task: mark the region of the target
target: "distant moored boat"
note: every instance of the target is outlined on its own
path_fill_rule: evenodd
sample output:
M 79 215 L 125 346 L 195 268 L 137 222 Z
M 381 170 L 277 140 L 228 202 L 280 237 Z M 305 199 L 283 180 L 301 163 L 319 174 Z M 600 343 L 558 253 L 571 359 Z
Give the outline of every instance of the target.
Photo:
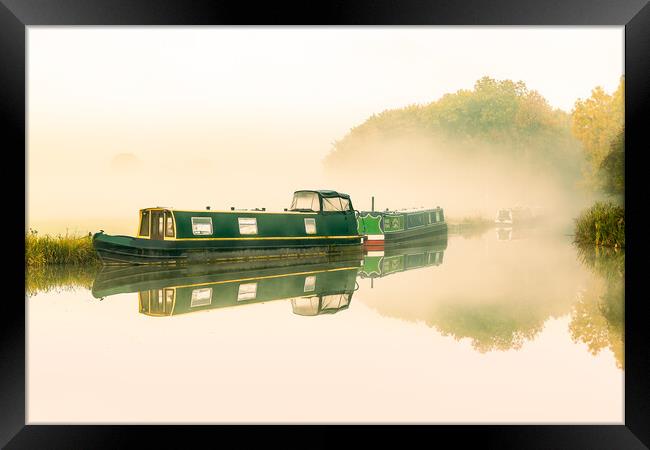
M 434 209 L 421 209 L 390 211 L 360 211 L 357 219 L 358 233 L 367 236 L 367 246 L 372 247 L 380 247 L 384 245 L 411 244 L 415 241 L 430 240 L 442 235 L 446 235 L 448 228 L 442 208 L 438 207 Z
M 519 225 L 528 225 L 532 223 L 535 218 L 535 216 L 529 207 L 515 207 L 513 208 L 507 208 L 498 210 L 496 215 L 495 222 L 498 225 L 508 226 Z

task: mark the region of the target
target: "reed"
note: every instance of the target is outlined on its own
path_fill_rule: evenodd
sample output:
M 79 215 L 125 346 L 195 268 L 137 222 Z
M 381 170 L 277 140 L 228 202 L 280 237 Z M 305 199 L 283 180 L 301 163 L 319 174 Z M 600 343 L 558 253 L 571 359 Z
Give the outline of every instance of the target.
M 625 248 L 625 212 L 623 207 L 610 202 L 596 202 L 593 206 L 588 209 L 583 211 L 575 221 L 575 242 L 579 244 L 621 248 Z
M 54 236 L 46 235 L 41 235 L 35 230 L 30 229 L 29 233 L 25 234 L 25 263 L 27 267 L 42 267 L 48 265 L 92 265 L 99 264 L 100 261 L 94 249 L 91 235 L 80 236 L 67 234 Z
M 100 269 L 100 266 L 94 265 L 46 265 L 35 267 L 28 267 L 26 271 L 26 279 L 25 290 L 29 297 L 39 293 L 48 292 L 72 291 L 78 289 L 85 289 L 90 290 L 96 275 Z

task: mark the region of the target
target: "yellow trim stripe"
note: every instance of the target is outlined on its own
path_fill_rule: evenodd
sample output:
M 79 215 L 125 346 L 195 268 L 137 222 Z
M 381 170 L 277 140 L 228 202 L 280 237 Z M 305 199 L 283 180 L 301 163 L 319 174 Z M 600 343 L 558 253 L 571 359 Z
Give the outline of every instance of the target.
M 360 235 L 355 235 L 353 236 L 304 236 L 282 237 L 239 237 L 217 238 L 200 237 L 192 238 L 168 238 L 165 240 L 174 241 L 197 240 L 218 240 L 222 241 L 237 240 L 284 240 L 307 239 L 360 239 L 364 236 Z
M 209 282 L 185 285 L 171 286 L 165 288 L 173 288 L 175 289 L 189 287 L 196 287 L 210 285 L 230 283 L 247 281 L 267 279 L 285 277 L 314 274 L 321 273 L 341 271 L 348 270 L 358 269 L 360 268 L 356 266 L 341 268 L 316 271 L 299 272 L 286 274 L 263 276 L 265 277 L 252 277 L 239 279 L 219 281 L 217 282 Z
M 319 211 L 313 212 L 287 211 L 278 212 L 272 211 L 239 210 L 226 211 L 214 210 L 177 210 L 169 208 L 146 208 L 144 209 L 150 211 L 161 210 L 163 211 L 168 210 L 172 212 L 204 213 L 220 213 L 243 214 L 294 214 L 313 215 L 317 215 L 321 213 Z

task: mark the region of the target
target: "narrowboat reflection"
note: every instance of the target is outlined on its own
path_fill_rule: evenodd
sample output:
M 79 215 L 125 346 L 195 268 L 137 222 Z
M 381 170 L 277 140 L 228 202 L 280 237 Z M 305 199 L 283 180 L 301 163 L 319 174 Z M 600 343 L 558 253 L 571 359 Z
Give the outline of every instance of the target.
M 92 291 L 95 299 L 120 293 L 138 292 L 139 312 L 149 316 L 161 317 L 278 300 L 290 300 L 295 314 L 310 315 L 329 314 L 348 308 L 356 286 L 356 277 L 360 267 L 361 260 L 322 258 L 319 262 L 315 257 L 308 260 L 302 258 L 289 262 L 284 260 L 259 262 L 256 267 L 237 266 L 232 264 L 169 268 L 159 267 L 129 267 L 112 270 L 102 270 L 95 280 Z

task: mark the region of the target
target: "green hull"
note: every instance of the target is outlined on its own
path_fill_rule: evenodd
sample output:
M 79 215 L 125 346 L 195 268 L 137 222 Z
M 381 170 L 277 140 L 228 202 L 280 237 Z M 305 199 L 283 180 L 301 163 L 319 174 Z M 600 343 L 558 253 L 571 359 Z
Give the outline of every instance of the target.
M 126 236 L 114 236 L 98 233 L 93 236 L 93 244 L 103 265 L 145 264 L 168 264 L 203 263 L 233 260 L 264 258 L 287 257 L 327 254 L 345 254 L 361 252 L 361 239 L 358 235 L 348 238 L 297 239 L 293 240 L 283 239 L 274 240 L 270 239 L 256 241 L 222 240 L 217 241 L 207 240 L 171 241 L 145 239 Z

